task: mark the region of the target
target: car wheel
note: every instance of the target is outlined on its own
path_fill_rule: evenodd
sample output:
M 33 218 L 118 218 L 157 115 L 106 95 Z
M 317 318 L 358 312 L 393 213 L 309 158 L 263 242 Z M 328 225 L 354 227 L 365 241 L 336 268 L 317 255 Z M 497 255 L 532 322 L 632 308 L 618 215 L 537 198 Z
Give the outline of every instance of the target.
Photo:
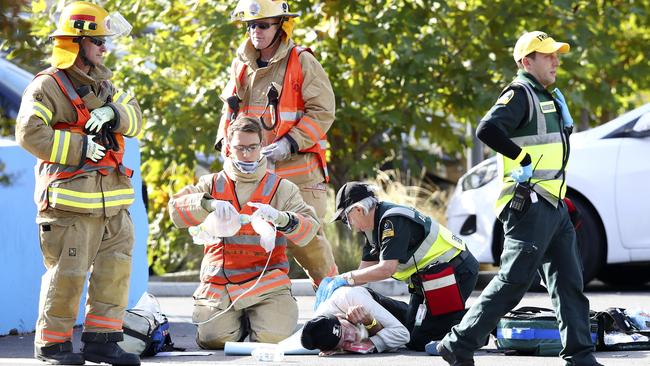
M 581 222 L 576 229 L 576 234 L 577 242 L 583 266 L 583 278 L 585 285 L 598 275 L 604 264 L 606 243 L 605 236 L 600 220 L 592 206 L 581 198 L 573 194 L 569 193 L 567 196 L 574 204 L 579 214 Z
M 645 284 L 650 281 L 650 265 L 615 265 L 607 266 L 597 277 L 606 284 L 617 288 L 624 287 L 633 287 Z
M 581 223 L 576 230 L 576 237 L 583 266 L 583 282 L 586 284 L 598 275 L 604 263 L 605 255 L 605 238 L 600 221 L 591 205 L 587 203 L 575 195 L 569 194 L 569 198 L 573 203 L 580 214 Z M 501 222 L 497 220 L 494 227 L 493 254 L 495 261 L 495 265 L 499 265 L 500 257 L 503 250 L 503 246 L 504 236 Z M 538 284 L 540 283 L 539 275 L 536 275 L 537 278 L 532 282 L 531 291 L 545 291 L 545 288 Z

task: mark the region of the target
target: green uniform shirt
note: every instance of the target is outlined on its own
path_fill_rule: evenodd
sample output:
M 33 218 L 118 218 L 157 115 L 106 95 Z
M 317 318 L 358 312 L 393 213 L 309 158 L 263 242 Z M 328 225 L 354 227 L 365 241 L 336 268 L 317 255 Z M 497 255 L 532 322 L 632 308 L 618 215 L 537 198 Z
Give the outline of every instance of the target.
M 535 135 L 537 134 L 537 119 L 535 113 L 532 113 L 532 117 L 529 121 L 529 108 L 533 108 L 533 106 L 529 106 L 527 97 L 523 87 L 515 84 L 512 84 L 505 88 L 503 92 L 495 104 L 482 119 L 481 122 L 489 123 L 502 131 L 510 138 Z M 523 81 L 532 86 L 541 104 L 555 101 L 552 94 L 536 80 L 534 76 L 523 70 L 519 70 L 515 80 Z M 563 128 L 558 108 L 553 105 L 552 112 L 544 112 L 546 123 L 547 133 L 560 132 Z M 534 190 L 550 203 L 557 207 L 558 203 L 558 199 L 552 194 L 536 186 Z M 538 161 L 531 161 L 534 169 Z
M 535 130 L 527 131 L 527 126 L 533 124 L 528 122 L 529 108 L 525 92 L 522 87 L 515 85 L 511 85 L 506 88 L 504 92 L 494 105 L 481 120 L 485 122 L 490 123 L 502 130 L 508 137 L 515 137 L 521 135 L 530 135 L 535 133 Z M 541 102 L 550 101 L 554 100 L 552 95 L 530 74 L 520 69 L 516 79 L 529 82 L 533 87 L 537 95 Z M 547 119 L 552 118 L 557 120 L 557 123 L 550 123 L 553 128 L 549 129 L 549 132 L 555 132 L 560 131 L 561 127 L 559 113 L 544 114 Z M 533 113 L 533 119 L 533 123 L 535 118 Z

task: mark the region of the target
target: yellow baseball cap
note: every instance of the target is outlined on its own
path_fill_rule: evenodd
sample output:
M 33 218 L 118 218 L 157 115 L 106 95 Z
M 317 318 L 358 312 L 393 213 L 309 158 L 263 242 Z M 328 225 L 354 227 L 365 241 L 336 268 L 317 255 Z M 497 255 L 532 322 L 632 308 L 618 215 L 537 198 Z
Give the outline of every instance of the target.
M 527 32 L 519 38 L 514 47 L 513 56 L 515 61 L 519 61 L 524 57 L 533 52 L 548 53 L 552 53 L 556 52 L 563 53 L 567 53 L 570 49 L 569 43 L 557 42 L 545 33 L 540 31 Z

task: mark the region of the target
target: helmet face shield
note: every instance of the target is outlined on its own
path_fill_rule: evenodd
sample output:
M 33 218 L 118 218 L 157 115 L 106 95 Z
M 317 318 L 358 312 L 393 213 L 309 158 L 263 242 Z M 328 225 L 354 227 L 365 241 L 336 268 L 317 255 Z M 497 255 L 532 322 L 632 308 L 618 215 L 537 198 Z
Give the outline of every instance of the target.
M 105 28 L 109 33 L 110 36 L 119 37 L 128 36 L 133 28 L 131 24 L 118 12 L 113 12 L 106 17 L 104 21 Z

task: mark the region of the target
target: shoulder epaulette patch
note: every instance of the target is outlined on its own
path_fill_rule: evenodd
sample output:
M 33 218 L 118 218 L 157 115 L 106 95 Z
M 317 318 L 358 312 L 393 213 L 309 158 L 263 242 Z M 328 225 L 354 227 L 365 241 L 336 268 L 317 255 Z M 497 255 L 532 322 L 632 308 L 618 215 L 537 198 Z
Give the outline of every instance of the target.
M 382 228 L 381 239 L 382 243 L 385 240 L 395 236 L 395 234 L 393 224 L 390 220 L 391 219 L 387 219 L 383 221 Z
M 495 104 L 498 105 L 505 105 L 511 100 L 514 95 L 514 91 L 513 90 L 509 90 L 500 97 L 499 98 Z

